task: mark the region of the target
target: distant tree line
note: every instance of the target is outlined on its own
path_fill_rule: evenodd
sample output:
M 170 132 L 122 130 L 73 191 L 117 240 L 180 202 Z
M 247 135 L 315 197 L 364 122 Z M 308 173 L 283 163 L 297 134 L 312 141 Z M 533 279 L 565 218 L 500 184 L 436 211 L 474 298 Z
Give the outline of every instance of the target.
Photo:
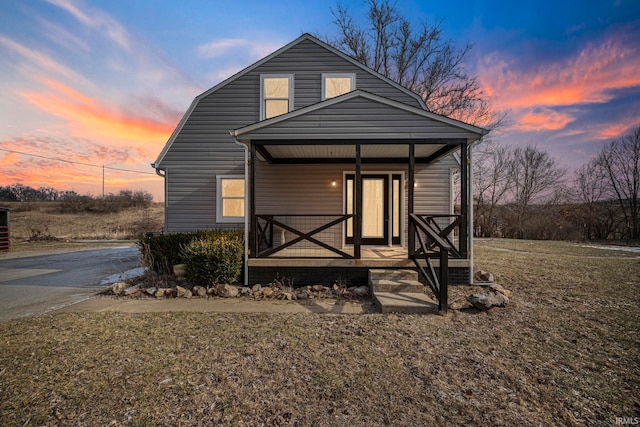
M 629 133 L 610 142 L 588 163 L 575 171 L 573 180 L 567 179 L 567 171 L 546 152 L 534 146 L 512 149 L 492 143 L 480 144 L 474 151 L 474 173 L 475 235 L 481 237 L 502 237 L 536 239 L 597 239 L 636 240 L 640 238 L 640 126 Z
M 109 194 L 102 196 L 81 195 L 73 191 L 60 191 L 53 188 L 41 187 L 37 189 L 20 184 L 5 186 L 0 186 L 0 202 L 58 202 L 56 206 L 57 212 L 64 213 L 94 212 L 99 213 L 114 213 L 130 208 L 147 208 L 153 201 L 153 196 L 145 191 L 122 190 L 117 194 Z
M 17 183 L 19 184 L 4 186 L 0 186 L 0 201 L 22 202 L 43 201 L 58 201 L 68 197 L 78 196 L 76 192 L 70 191 L 60 191 L 50 187 L 41 187 L 37 189 Z

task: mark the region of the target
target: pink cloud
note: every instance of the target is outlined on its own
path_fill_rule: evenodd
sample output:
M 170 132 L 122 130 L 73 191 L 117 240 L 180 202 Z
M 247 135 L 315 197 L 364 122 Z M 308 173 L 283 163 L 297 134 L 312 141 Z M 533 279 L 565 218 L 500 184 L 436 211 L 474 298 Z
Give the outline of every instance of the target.
M 504 58 L 497 53 L 485 59 L 479 70 L 480 79 L 487 93 L 494 97 L 494 101 L 501 108 L 518 108 L 542 106 L 559 106 L 593 102 L 604 102 L 612 98 L 606 91 L 640 85 L 640 51 L 637 46 L 615 38 L 611 37 L 597 44 L 591 44 L 567 60 L 551 64 L 544 64 L 532 70 L 517 70 L 517 60 L 510 58 Z
M 553 107 L 590 103 L 603 103 L 613 99 L 612 91 L 631 87 L 640 86 L 640 48 L 633 36 L 622 32 L 618 32 L 609 35 L 599 41 L 591 43 L 568 58 L 552 63 L 545 63 L 526 69 L 514 58 L 495 53 L 487 57 L 479 68 L 479 77 L 485 91 L 492 99 L 497 108 L 511 110 L 515 129 L 529 129 L 533 127 L 540 127 L 551 130 L 560 130 L 571 122 L 571 116 L 559 113 L 550 113 Z M 545 111 L 539 114 L 541 107 Z
M 547 110 L 537 113 L 527 113 L 520 117 L 519 121 L 513 126 L 513 129 L 526 131 L 537 130 L 557 130 L 562 129 L 574 119 L 570 115 L 558 113 L 551 110 Z
M 157 120 L 128 111 L 124 109 L 104 104 L 61 83 L 47 79 L 44 83 L 51 91 L 22 92 L 21 96 L 35 106 L 42 110 L 66 120 L 76 136 L 93 138 L 97 137 L 108 138 L 115 143 L 129 144 L 134 140 L 140 144 L 151 141 L 162 142 L 167 140 L 179 118 L 176 114 L 173 120 Z M 158 101 L 154 100 L 154 104 Z M 159 108 L 155 105 L 155 109 Z
M 604 128 L 599 130 L 596 135 L 598 139 L 605 139 L 605 140 L 617 138 L 624 134 L 627 130 L 634 126 L 638 125 L 636 117 L 635 121 L 632 121 L 620 123 L 616 123 L 608 125 Z

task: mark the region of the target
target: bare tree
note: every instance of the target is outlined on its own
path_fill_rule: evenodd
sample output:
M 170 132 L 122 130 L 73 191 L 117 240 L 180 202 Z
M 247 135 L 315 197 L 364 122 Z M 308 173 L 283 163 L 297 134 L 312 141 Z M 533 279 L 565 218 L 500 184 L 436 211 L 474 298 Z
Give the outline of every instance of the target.
M 607 178 L 602 169 L 598 163 L 598 159 L 594 159 L 576 171 L 573 185 L 574 199 L 579 205 L 579 217 L 582 221 L 584 236 L 587 239 L 607 239 L 614 231 L 616 227 L 617 213 L 609 201 L 609 187 Z
M 625 220 L 628 236 L 633 239 L 640 239 L 640 202 L 639 198 L 640 186 L 640 125 L 630 133 L 610 142 L 599 154 L 595 161 L 604 173 L 612 191 L 619 204 Z
M 477 166 L 474 176 L 474 190 L 476 207 L 475 214 L 476 233 L 478 237 L 490 237 L 495 236 L 498 229 L 499 221 L 497 209 L 499 204 L 503 201 L 510 188 L 512 179 L 511 169 L 513 158 L 513 152 L 504 147 L 500 147 L 493 144 L 483 144 L 474 151 L 474 161 Z
M 524 238 L 525 221 L 530 205 L 535 204 L 551 204 L 557 200 L 566 170 L 560 167 L 555 159 L 550 156 L 546 151 L 542 151 L 534 146 L 528 146 L 524 148 L 518 148 L 513 151 L 513 159 L 510 173 L 511 177 L 511 194 L 517 221 L 517 237 Z
M 407 19 L 400 15 L 395 5 L 386 0 L 368 0 L 367 26 L 363 27 L 356 23 L 345 7 L 339 4 L 332 11 L 338 31 L 338 36 L 327 41 L 352 56 L 357 60 L 394 81 L 420 95 L 432 112 L 465 121 L 472 124 L 493 128 L 499 125 L 506 114 L 496 114 L 492 108 L 476 77 L 467 73 L 464 66 L 464 60 L 473 46 L 468 43 L 459 48 L 453 41 L 444 38 L 440 21 L 430 25 L 424 21 L 415 29 Z

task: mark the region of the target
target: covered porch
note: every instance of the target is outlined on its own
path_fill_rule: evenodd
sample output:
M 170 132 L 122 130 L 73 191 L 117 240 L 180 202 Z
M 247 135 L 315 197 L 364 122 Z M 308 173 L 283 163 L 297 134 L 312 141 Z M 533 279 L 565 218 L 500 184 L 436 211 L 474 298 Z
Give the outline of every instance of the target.
M 299 275 L 305 269 L 316 273 L 349 276 L 374 268 L 409 268 L 419 270 L 423 279 L 439 296 L 450 282 L 449 270 L 458 269 L 462 280 L 467 280 L 471 263 L 469 235 L 470 221 L 469 144 L 483 135 L 484 130 L 364 92 L 357 91 L 233 131 L 236 140 L 247 146 L 249 161 L 247 167 L 248 280 L 260 280 L 261 273 L 286 272 Z M 455 152 L 459 158 L 460 194 L 459 213 L 453 214 L 453 203 L 433 196 L 433 182 L 447 186 L 451 181 L 416 179 L 428 175 L 433 165 Z

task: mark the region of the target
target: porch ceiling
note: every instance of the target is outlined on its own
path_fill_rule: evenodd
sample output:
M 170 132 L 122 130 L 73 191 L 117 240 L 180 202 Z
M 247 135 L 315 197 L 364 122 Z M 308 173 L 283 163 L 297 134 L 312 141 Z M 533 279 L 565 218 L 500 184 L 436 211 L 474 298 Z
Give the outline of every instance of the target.
M 264 160 L 272 161 L 286 159 L 324 159 L 326 160 L 355 159 L 355 145 L 308 145 L 274 145 L 262 146 L 260 153 Z M 362 145 L 361 152 L 362 159 L 408 159 L 408 144 L 376 144 L 374 145 Z M 420 144 L 415 147 L 416 158 L 427 158 L 448 145 L 442 144 Z M 263 157 L 270 157 L 268 160 Z

